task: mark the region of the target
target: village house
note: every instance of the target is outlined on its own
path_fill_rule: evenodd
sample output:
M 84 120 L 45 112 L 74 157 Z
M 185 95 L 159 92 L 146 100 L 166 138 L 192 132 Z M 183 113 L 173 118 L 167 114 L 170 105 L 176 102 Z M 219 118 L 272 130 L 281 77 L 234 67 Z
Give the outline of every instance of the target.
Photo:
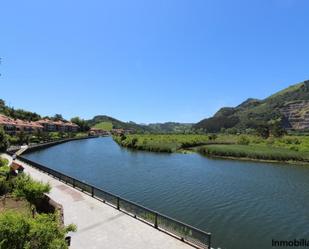
M 79 126 L 71 122 L 65 122 L 60 120 L 56 121 L 55 121 L 48 119 L 43 119 L 36 122 L 38 123 L 44 127 L 44 131 L 53 132 L 57 131 L 62 132 L 76 132 L 79 130 Z
M 89 131 L 89 135 L 93 136 L 98 135 L 103 135 L 101 136 L 110 135 L 110 132 L 103 129 L 97 128 L 91 128 Z
M 53 121 L 49 119 L 43 119 L 35 122 L 31 121 L 27 121 L 18 119 L 14 119 L 1 114 L 0 115 L 0 126 L 2 126 L 6 133 L 10 134 L 14 134 L 17 132 L 21 132 L 30 133 L 43 131 L 50 132 L 57 132 L 55 131 L 64 132 L 76 132 L 79 130 L 79 126 L 71 122 L 55 121 Z
M 30 133 L 34 132 L 43 131 L 43 126 L 35 122 L 30 121 L 26 121 L 18 119 L 14 119 L 0 114 L 0 124 L 3 128 L 8 134 L 14 134 L 17 132 L 23 132 Z
M 113 135 L 120 135 L 125 133 L 125 130 L 123 129 L 112 129 L 111 132 Z

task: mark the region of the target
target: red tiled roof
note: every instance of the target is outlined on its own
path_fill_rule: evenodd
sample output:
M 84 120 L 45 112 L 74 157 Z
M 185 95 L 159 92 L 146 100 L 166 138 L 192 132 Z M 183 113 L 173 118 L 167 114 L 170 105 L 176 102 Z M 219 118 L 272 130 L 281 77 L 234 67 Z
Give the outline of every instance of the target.
M 42 128 L 44 127 L 35 122 L 31 121 L 26 121 L 18 119 L 13 119 L 4 115 L 1 115 L 0 113 L 0 124 L 5 125 L 11 125 L 19 127 L 28 127 Z
M 49 119 L 42 119 L 38 121 L 35 122 L 31 121 L 26 121 L 18 119 L 15 120 L 11 118 L 4 115 L 0 114 L 0 125 L 11 125 L 19 127 L 24 127 L 41 128 L 45 128 L 41 125 L 47 124 L 52 125 L 74 127 L 79 127 L 78 125 L 71 122 L 64 122 L 60 120 L 58 121 L 53 121 Z

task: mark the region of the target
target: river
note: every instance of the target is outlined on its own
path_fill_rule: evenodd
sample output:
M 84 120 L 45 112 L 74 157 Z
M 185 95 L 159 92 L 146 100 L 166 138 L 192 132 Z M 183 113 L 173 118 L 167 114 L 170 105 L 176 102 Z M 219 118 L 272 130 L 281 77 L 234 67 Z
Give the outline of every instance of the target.
M 309 167 L 293 165 L 262 163 L 214 159 L 210 159 L 198 154 L 171 154 L 134 151 L 122 148 L 109 137 L 73 141 L 23 155 L 27 158 L 94 185 L 147 207 L 204 230 L 212 233 L 212 245 L 224 249 L 263 249 L 272 248 L 272 239 L 279 240 L 309 239 Z

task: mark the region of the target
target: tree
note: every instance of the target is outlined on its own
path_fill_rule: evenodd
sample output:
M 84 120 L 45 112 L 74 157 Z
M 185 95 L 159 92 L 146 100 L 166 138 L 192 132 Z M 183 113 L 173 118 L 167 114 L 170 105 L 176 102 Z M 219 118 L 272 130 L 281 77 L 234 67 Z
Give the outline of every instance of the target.
M 76 124 L 80 127 L 80 131 L 83 131 L 84 132 L 89 130 L 90 129 L 90 125 L 89 127 L 88 122 L 83 119 L 82 119 L 79 117 L 75 117 L 71 119 L 71 122 Z
M 51 118 L 55 121 L 64 121 L 64 119 L 61 114 L 56 114 Z
M 286 130 L 282 127 L 281 123 L 278 119 L 277 121 L 273 122 L 270 127 L 270 131 L 271 135 L 273 135 L 275 137 L 281 137 L 286 134 Z
M 208 139 L 212 141 L 215 141 L 217 139 L 217 135 L 216 134 L 212 134 L 208 136 Z
M 5 152 L 7 149 L 9 145 L 8 137 L 5 133 L 2 127 L 0 127 L 0 152 Z
M 24 144 L 24 143 L 28 144 L 29 142 L 30 136 L 22 131 L 17 133 L 18 143 L 20 144 Z
M 266 139 L 270 136 L 270 131 L 268 126 L 266 125 L 259 125 L 256 129 L 258 135 L 263 138 Z

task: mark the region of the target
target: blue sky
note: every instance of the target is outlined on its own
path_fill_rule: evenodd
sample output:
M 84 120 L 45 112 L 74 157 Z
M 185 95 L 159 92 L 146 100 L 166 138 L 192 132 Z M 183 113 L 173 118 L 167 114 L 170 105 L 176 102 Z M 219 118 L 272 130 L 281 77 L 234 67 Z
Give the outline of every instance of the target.
M 2 59 L 0 80 L 1 90 L 0 96 L 11 106 L 31 110 L 43 115 L 62 113 L 65 118 L 76 116 L 88 118 L 98 114 L 106 114 L 122 120 L 142 123 L 172 121 L 187 122 L 196 122 L 215 113 L 221 106 L 235 106 L 249 97 L 264 98 L 273 93 L 292 84 L 309 79 L 309 0 L 250 0 L 177 0 L 79 1 L 75 0 L 57 1 L 18 1 L 1 1 L 0 10 L 0 55 Z

